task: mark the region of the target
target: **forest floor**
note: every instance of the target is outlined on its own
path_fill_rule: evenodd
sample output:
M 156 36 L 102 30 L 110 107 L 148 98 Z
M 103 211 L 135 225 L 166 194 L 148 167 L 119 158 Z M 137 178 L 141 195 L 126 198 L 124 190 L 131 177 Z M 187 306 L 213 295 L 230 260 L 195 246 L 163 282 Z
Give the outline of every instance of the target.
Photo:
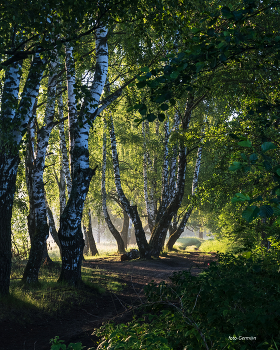
M 144 287 L 152 281 L 158 283 L 162 281 L 168 282 L 173 272 L 191 269 L 191 273 L 196 275 L 208 266 L 210 262 L 216 260 L 215 253 L 190 252 L 185 254 L 177 253 L 172 253 L 155 260 L 136 260 L 120 262 L 120 256 L 115 255 L 104 258 L 97 258 L 83 262 L 83 267 L 90 271 L 100 269 L 105 272 L 105 278 L 110 278 L 123 287 L 101 293 L 95 289 L 88 287 L 85 291 L 83 300 L 77 300 L 73 292 L 73 298 L 68 299 L 66 304 L 54 316 L 32 308 L 31 317 L 23 318 L 20 310 L 10 310 L 13 317 L 0 320 L 0 350 L 50 350 L 50 339 L 58 336 L 67 344 L 71 342 L 81 342 L 87 348 L 96 346 L 97 336 L 91 335 L 93 331 L 107 321 L 112 321 L 116 323 L 125 323 L 132 319 L 135 307 L 145 302 Z

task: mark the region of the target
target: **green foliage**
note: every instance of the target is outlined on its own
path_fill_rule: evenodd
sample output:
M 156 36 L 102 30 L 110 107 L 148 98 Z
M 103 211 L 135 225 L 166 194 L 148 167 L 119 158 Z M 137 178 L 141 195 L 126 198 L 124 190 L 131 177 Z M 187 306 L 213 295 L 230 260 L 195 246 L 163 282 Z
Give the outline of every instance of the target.
M 63 340 L 60 340 L 58 336 L 54 337 L 56 338 L 51 339 L 50 344 L 51 342 L 51 350 L 81 350 L 84 348 L 86 347 L 82 346 L 82 343 L 71 343 L 66 347 Z
M 94 334 L 103 337 L 98 349 L 150 349 L 149 339 L 152 335 L 155 340 L 155 348 L 168 349 L 227 349 L 231 350 L 242 349 L 273 349 L 280 345 L 280 295 L 279 274 L 280 250 L 279 244 L 275 244 L 269 253 L 264 250 L 253 251 L 249 256 L 234 257 L 230 254 L 220 254 L 218 263 L 211 263 L 208 269 L 198 276 L 193 276 L 187 271 L 175 272 L 171 279 L 172 284 L 161 283 L 157 285 L 153 283 L 147 286 L 145 291 L 149 302 L 148 309 L 150 313 L 127 324 L 114 326 L 111 324 L 104 326 Z M 126 346 L 131 340 L 131 347 Z
M 280 169 L 278 151 L 277 147 L 272 141 L 262 141 L 272 137 L 273 133 L 262 129 L 262 124 L 266 122 L 266 129 L 273 124 L 275 117 L 269 115 L 272 107 L 268 108 L 267 105 L 262 112 L 259 123 L 261 128 L 259 133 L 252 133 L 252 137 L 255 137 L 254 147 L 252 147 L 252 141 L 244 141 L 238 142 L 238 146 L 247 147 L 243 142 L 250 142 L 253 152 L 241 153 L 242 161 L 240 162 L 234 162 L 229 168 L 230 171 L 243 171 L 243 176 L 250 176 L 249 172 L 252 173 L 256 181 L 265 178 L 267 183 L 266 187 L 263 187 L 258 190 L 255 186 L 254 192 L 250 195 L 243 193 L 236 193 L 232 199 L 232 203 L 243 202 L 248 204 L 247 208 L 243 211 L 242 216 L 247 222 L 250 222 L 257 218 L 262 218 L 265 220 L 271 217 L 278 218 L 280 211 L 280 198 L 279 194 L 280 182 Z M 244 138 L 237 135 L 237 139 Z M 278 105 L 273 107 L 278 107 Z

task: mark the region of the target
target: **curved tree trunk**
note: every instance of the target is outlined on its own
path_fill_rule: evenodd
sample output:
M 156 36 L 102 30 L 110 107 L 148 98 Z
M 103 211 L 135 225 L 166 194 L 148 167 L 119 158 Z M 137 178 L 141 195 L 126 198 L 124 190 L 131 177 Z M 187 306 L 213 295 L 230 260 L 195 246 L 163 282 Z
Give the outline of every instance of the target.
M 17 146 L 20 144 L 26 126 L 29 122 L 37 96 L 39 91 L 39 87 L 43 72 L 43 63 L 40 58 L 39 54 L 35 54 L 21 95 L 21 99 L 18 106 L 18 95 L 20 79 L 20 64 L 13 64 L 5 71 L 5 79 L 1 101 L 0 136 L 0 231 L 0 295 L 8 295 L 9 291 L 11 264 L 11 228 L 12 208 L 14 195 L 16 188 L 16 177 L 19 161 L 19 155 Z
M 162 243 L 165 238 L 172 219 L 177 212 L 181 204 L 183 197 L 184 193 L 185 181 L 186 157 L 186 150 L 183 144 L 180 145 L 179 158 L 178 181 L 177 186 L 176 193 L 173 199 L 166 209 L 163 216 L 161 217 L 159 221 L 156 225 L 153 231 L 149 244 L 153 255 L 155 256 L 159 256 L 159 254 L 162 249 Z
M 33 223 L 31 228 L 30 235 L 31 247 L 28 261 L 24 271 L 22 280 L 26 283 L 38 283 L 38 278 L 39 270 L 43 259 L 44 249 L 47 256 L 46 243 L 49 233 L 49 229 L 47 221 L 43 175 L 44 170 L 46 150 L 48 145 L 49 137 L 52 130 L 52 121 L 54 117 L 55 98 L 56 88 L 56 62 L 50 62 L 50 73 L 48 85 L 48 92 L 47 103 L 44 120 L 44 124 L 38 132 L 37 141 L 37 147 L 35 152 L 34 140 L 35 131 L 33 130 L 34 126 L 34 122 L 30 122 L 30 129 L 29 148 L 27 166 L 29 170 L 27 178 L 27 186 L 29 191 L 30 207 L 30 217 L 32 216 Z M 35 108 L 34 114 L 36 114 L 36 110 Z
M 81 221 L 84 203 L 89 187 L 90 182 L 95 172 L 91 168 L 86 169 L 74 170 L 74 176 L 72 179 L 72 189 L 71 194 L 64 211 L 60 219 L 60 227 L 58 232 L 58 236 L 61 244 L 62 258 L 62 266 L 59 281 L 65 281 L 71 285 L 78 286 L 81 282 L 81 267 L 83 255 L 84 241 L 81 226 Z
M 121 183 L 118 156 L 113 121 L 111 117 L 110 124 L 110 133 L 112 156 L 113 162 L 114 174 L 116 189 L 120 201 L 123 207 L 131 219 L 134 225 L 137 244 L 139 249 L 140 257 L 150 259 L 151 255 L 150 249 L 145 235 L 140 217 L 137 210 L 137 206 L 130 205 L 129 201 L 125 195 L 122 189 Z
M 177 229 L 172 235 L 170 235 L 169 239 L 166 245 L 167 250 L 169 251 L 173 249 L 173 246 L 179 237 L 180 237 L 184 230 L 193 209 L 192 205 L 187 212 L 186 212 Z M 192 185 L 192 196 L 194 196 L 198 186 L 198 179 L 201 161 L 202 149 L 202 147 L 199 147 L 197 154 L 196 164 L 195 166 Z
M 87 233 L 88 238 L 89 246 L 92 256 L 99 255 L 94 238 L 92 229 L 91 214 L 90 209 L 89 212 L 89 227 Z
M 118 247 L 118 253 L 123 254 L 125 253 L 125 249 L 123 240 L 120 234 L 113 224 L 111 220 L 107 209 L 106 196 L 106 144 L 106 121 L 105 124 L 103 136 L 103 155 L 102 176 L 102 207 L 105 220 L 109 229 L 113 236 L 116 240 Z
M 61 217 L 58 235 L 61 243 L 62 253 L 62 267 L 59 281 L 64 281 L 75 286 L 81 283 L 81 268 L 83 253 L 84 242 L 81 227 L 81 222 L 84 203 L 89 188 L 90 182 L 96 170 L 89 168 L 89 161 L 88 140 L 90 128 L 94 120 L 92 117 L 98 109 L 98 104 L 106 81 L 108 68 L 107 28 L 101 27 L 96 30 L 96 63 L 94 79 L 89 91 L 89 95 L 85 98 L 78 118 L 76 110 L 76 98 L 74 90 L 75 76 L 75 71 L 72 48 L 68 47 L 66 59 L 69 117 L 69 126 L 71 150 L 70 149 L 71 163 L 72 187 L 70 196 L 65 209 Z M 82 122 L 82 125 L 78 122 L 79 118 Z

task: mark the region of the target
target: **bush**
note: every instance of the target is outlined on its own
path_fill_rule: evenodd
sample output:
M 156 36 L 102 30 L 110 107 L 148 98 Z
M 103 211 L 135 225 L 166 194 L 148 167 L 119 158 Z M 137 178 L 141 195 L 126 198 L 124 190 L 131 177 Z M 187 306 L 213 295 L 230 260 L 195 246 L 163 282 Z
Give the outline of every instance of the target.
M 163 282 L 158 285 L 153 283 L 147 286 L 145 291 L 149 302 L 148 307 L 149 314 L 124 325 L 107 325 L 97 331 L 96 335 L 103 338 L 98 349 L 169 349 L 177 350 L 218 349 L 238 350 L 257 349 L 278 349 L 280 344 L 280 288 L 279 263 L 277 249 L 268 253 L 261 252 L 254 252 L 249 259 L 244 256 L 235 257 L 231 254 L 220 254 L 218 263 L 211 263 L 208 270 L 197 276 L 193 276 L 187 271 L 177 272 L 172 276 L 170 285 Z

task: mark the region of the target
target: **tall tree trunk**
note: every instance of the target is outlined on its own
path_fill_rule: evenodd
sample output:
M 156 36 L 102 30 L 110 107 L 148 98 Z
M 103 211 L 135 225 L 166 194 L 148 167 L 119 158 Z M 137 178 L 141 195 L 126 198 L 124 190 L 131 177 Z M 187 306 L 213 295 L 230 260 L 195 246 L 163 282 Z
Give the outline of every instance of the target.
M 151 251 L 153 256 L 158 256 L 163 247 L 162 245 L 165 240 L 166 235 L 172 219 L 177 213 L 182 201 L 184 194 L 185 184 L 186 162 L 186 154 L 187 150 L 182 140 L 179 140 L 179 152 L 178 167 L 176 185 L 176 189 L 173 195 L 172 191 L 169 191 L 170 197 L 169 199 L 170 201 L 166 209 L 160 208 L 157 218 L 155 227 L 152 233 L 151 238 L 149 243 Z M 191 113 L 194 106 L 194 95 L 191 93 L 186 104 L 184 115 L 182 119 L 182 130 L 186 131 L 188 130 L 191 117 Z M 178 116 L 175 116 L 175 121 L 174 125 L 175 129 L 178 128 Z
M 0 149 L 0 154 L 0 217 L 0 285 L 0 295 L 8 295 L 9 291 L 11 267 L 11 224 L 13 201 L 14 195 L 16 188 L 16 176 L 19 163 L 19 155 L 8 155 L 4 149 Z
M 44 251 L 49 233 L 49 229 L 47 221 L 47 216 L 45 200 L 45 196 L 43 176 L 45 161 L 46 150 L 48 145 L 49 137 L 52 130 L 52 123 L 54 116 L 56 85 L 56 62 L 50 62 L 50 73 L 48 85 L 48 91 L 47 104 L 45 113 L 44 124 L 38 132 L 36 154 L 32 154 L 34 139 L 30 137 L 29 141 L 30 151 L 28 155 L 32 157 L 30 171 L 28 175 L 32 177 L 31 181 L 26 181 L 31 183 L 32 189 L 29 193 L 30 203 L 30 213 L 32 210 L 32 217 L 34 221 L 30 235 L 31 247 L 28 261 L 24 271 L 22 280 L 26 283 L 38 283 L 38 277 L 39 271 L 43 258 Z M 30 126 L 31 131 L 30 132 L 33 136 L 34 132 L 32 129 L 35 123 L 31 123 Z
M 98 104 L 107 78 L 108 64 L 107 28 L 101 27 L 96 30 L 96 63 L 94 79 L 88 95 L 85 99 L 78 118 L 76 111 L 72 106 L 76 106 L 76 99 L 74 91 L 75 77 L 74 79 L 73 49 L 68 47 L 68 52 L 66 56 L 67 83 L 68 93 L 69 118 L 70 124 L 69 126 L 71 150 L 71 162 L 72 188 L 70 196 L 65 209 L 61 217 L 58 235 L 61 243 L 62 253 L 62 267 L 59 281 L 64 281 L 75 286 L 81 283 L 81 268 L 84 243 L 81 227 L 81 221 L 84 203 L 89 188 L 90 182 L 96 170 L 89 167 L 89 158 L 88 143 L 89 131 L 94 119 L 90 120 L 98 108 Z
M 88 240 L 89 231 L 85 225 L 82 226 L 83 228 L 84 241 L 85 245 L 84 243 L 83 255 L 87 255 L 88 254 L 90 249 L 89 246 L 89 238 Z
M 99 255 L 94 238 L 93 234 L 92 225 L 91 214 L 90 209 L 88 214 L 89 216 L 89 221 L 88 232 L 87 230 L 88 236 L 89 246 L 91 253 L 92 256 Z
M 129 201 L 123 192 L 120 178 L 120 174 L 118 156 L 113 121 L 111 117 L 110 124 L 110 134 L 112 155 L 114 172 L 115 184 L 119 199 L 123 207 L 131 219 L 134 225 L 137 244 L 139 249 L 140 257 L 143 258 L 151 258 L 150 250 L 145 234 L 140 217 L 137 210 L 137 206 L 130 205 Z
M 163 216 L 161 217 L 159 221 L 156 225 L 152 233 L 151 238 L 149 243 L 151 251 L 153 256 L 159 256 L 159 254 L 162 249 L 162 243 L 165 238 L 172 219 L 177 212 L 181 204 L 183 197 L 184 193 L 185 181 L 186 157 L 186 150 L 183 144 L 181 143 L 179 153 L 179 160 L 178 179 L 176 193 L 173 199 L 164 212 Z
M 192 205 L 185 214 L 178 227 L 176 231 L 171 235 L 170 236 L 168 241 L 166 245 L 167 250 L 169 251 L 173 249 L 173 246 L 184 230 L 193 209 Z M 195 167 L 193 176 L 192 189 L 192 196 L 194 196 L 198 186 L 198 179 L 200 168 L 202 151 L 202 147 L 199 147 L 197 154 L 196 164 Z
M 32 114 L 32 111 L 39 91 L 39 87 L 43 71 L 43 65 L 39 55 L 35 54 L 21 95 L 21 99 L 18 106 L 18 95 L 20 79 L 20 64 L 12 64 L 6 71 L 1 103 L 0 134 L 0 230 L 0 295 L 8 295 L 9 291 L 11 266 L 11 228 L 12 208 L 14 195 L 16 188 L 16 177 L 19 161 L 18 147 L 22 139 L 23 134 Z
M 123 224 L 121 233 L 120 233 L 123 240 L 125 249 L 127 249 L 128 243 L 129 245 L 128 238 L 129 222 L 129 217 L 125 211 L 124 209 L 123 211 Z
M 47 201 L 47 200 L 45 196 L 46 209 L 48 221 L 49 231 L 53 239 L 58 246 L 59 247 L 60 255 L 61 257 L 61 247 L 60 242 L 58 237 L 58 233 L 56 229 L 55 222 L 53 216 L 52 210 L 51 210 Z
M 107 198 L 106 189 L 106 122 L 104 122 L 103 144 L 103 154 L 102 175 L 102 190 L 101 188 L 102 196 L 102 207 L 105 220 L 109 229 L 113 236 L 116 240 L 118 247 L 118 253 L 123 254 L 125 253 L 124 243 L 122 238 L 120 234 L 116 228 L 115 227 L 111 220 L 108 212 L 107 207 L 106 196 Z
M 67 149 L 65 136 L 64 129 L 64 123 L 63 121 L 58 124 L 59 129 L 60 141 L 61 163 L 61 171 L 65 177 L 67 188 L 68 197 L 67 198 L 69 199 L 71 191 L 72 186 L 71 175 L 69 168 L 69 162 L 67 153 Z M 63 102 L 62 98 L 61 87 L 60 88 L 60 95 L 58 98 L 58 103 L 59 117 L 62 121 L 63 117 Z M 71 129 L 71 124 L 73 120 L 72 114 L 73 112 L 72 106 L 69 106 L 69 114 L 71 115 L 69 124 L 69 125 Z M 66 201 L 65 200 L 65 205 L 61 207 L 61 211 L 60 215 L 61 215 L 65 207 L 66 203 Z M 73 140 L 72 142 L 72 148 L 71 147 L 71 142 L 70 145 L 70 151 L 73 148 Z M 66 197 L 66 192 L 64 196 Z M 70 112 L 71 109 L 71 114 Z
M 62 259 L 62 267 L 59 281 L 65 281 L 71 285 L 78 286 L 81 282 L 81 267 L 83 255 L 84 241 L 81 226 L 81 221 L 84 203 L 89 187 L 90 182 L 95 171 L 87 167 L 87 169 L 74 170 L 74 176 L 72 180 L 72 189 L 71 194 L 60 220 L 60 227 L 58 232 L 58 236 L 61 243 Z
M 203 239 L 204 238 L 203 235 L 204 237 L 204 232 L 201 224 L 199 227 L 199 239 Z

